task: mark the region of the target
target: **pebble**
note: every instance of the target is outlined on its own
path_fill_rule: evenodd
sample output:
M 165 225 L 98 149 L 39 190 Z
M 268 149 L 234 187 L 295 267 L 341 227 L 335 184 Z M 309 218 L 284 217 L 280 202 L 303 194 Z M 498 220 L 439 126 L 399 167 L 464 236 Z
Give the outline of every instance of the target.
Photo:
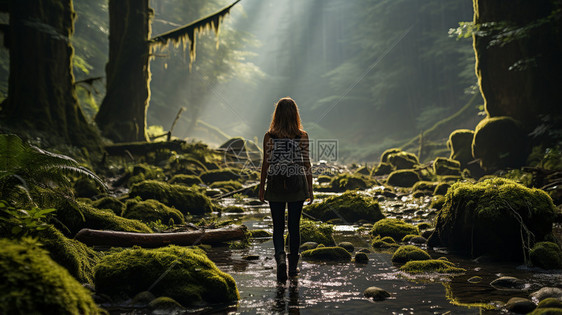
M 376 301 L 380 301 L 385 299 L 388 297 L 390 297 L 390 293 L 383 289 L 378 287 L 373 286 L 368 288 L 363 292 L 364 296 L 368 298 L 371 298 Z

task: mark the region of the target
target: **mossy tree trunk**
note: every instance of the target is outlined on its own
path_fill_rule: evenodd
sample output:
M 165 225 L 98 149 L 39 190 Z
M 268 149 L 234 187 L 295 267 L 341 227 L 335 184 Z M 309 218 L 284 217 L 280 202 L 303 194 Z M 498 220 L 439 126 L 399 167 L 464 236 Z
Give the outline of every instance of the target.
M 69 42 L 74 30 L 74 14 L 72 0 L 15 0 L 9 2 L 10 23 L 7 43 L 10 51 L 10 66 L 8 98 L 2 105 L 2 118 L 17 130 L 33 129 L 44 133 L 48 136 L 60 137 L 64 141 L 74 144 L 88 147 L 97 146 L 99 138 L 93 127 L 89 125 L 79 106 L 74 87 L 74 78 L 72 69 L 73 48 Z
M 146 126 L 146 114 L 150 97 L 149 83 L 150 79 L 150 66 L 149 62 L 150 52 L 149 38 L 151 30 L 150 22 L 152 11 L 149 6 L 149 0 L 109 0 L 110 25 L 109 46 L 109 61 L 106 67 L 107 91 L 95 120 L 104 136 L 116 142 L 147 141 Z

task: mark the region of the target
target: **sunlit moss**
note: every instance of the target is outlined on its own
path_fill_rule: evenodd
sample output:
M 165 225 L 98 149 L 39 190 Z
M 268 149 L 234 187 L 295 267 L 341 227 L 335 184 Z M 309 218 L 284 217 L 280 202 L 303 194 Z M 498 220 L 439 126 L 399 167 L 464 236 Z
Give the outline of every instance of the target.
M 330 183 L 332 190 L 337 191 L 342 191 L 358 189 L 365 189 L 368 185 L 366 180 L 362 176 L 343 173 L 345 174 L 339 174 L 336 176 L 331 178 Z
M 452 159 L 460 162 L 462 168 L 467 167 L 467 163 L 473 160 L 472 153 L 472 143 L 474 135 L 474 131 L 466 129 L 458 129 L 451 133 L 447 142 L 447 147 L 451 150 L 450 159 Z
M 558 245 L 554 243 L 550 242 L 539 242 L 531 249 L 530 253 L 530 257 L 531 263 L 535 266 L 540 267 L 546 269 L 562 269 L 562 251 Z
M 461 174 L 460 166 L 460 162 L 456 161 L 456 160 L 444 158 L 443 157 L 440 157 L 436 158 L 433 164 L 433 169 L 435 174 L 440 176 L 451 175 L 456 176 L 460 176 Z
M 198 177 L 200 176 L 195 175 L 177 174 L 179 175 L 174 175 L 169 181 L 170 184 L 180 184 L 188 186 L 195 185 L 203 184 L 202 180 Z
M 445 182 L 440 182 L 435 188 L 433 194 L 436 195 L 445 195 L 452 184 Z
M 415 154 L 407 152 L 401 151 L 402 152 L 394 153 L 388 155 L 388 161 L 392 166 L 393 164 L 394 168 L 399 170 L 404 169 L 411 169 L 415 166 L 419 164 L 418 158 Z
M 372 228 L 370 232 L 371 235 L 374 236 L 380 235 L 382 237 L 389 236 L 396 240 L 401 240 L 405 236 L 409 234 L 414 234 L 419 235 L 419 229 L 415 226 L 407 223 L 401 220 L 392 218 L 385 218 L 375 223 Z
M 387 163 L 389 162 L 388 159 L 391 154 L 393 154 L 401 152 L 402 150 L 398 148 L 392 148 L 384 151 L 381 156 L 380 161 L 382 163 Z
M 393 171 L 393 167 L 390 163 L 382 162 L 376 166 L 372 174 L 376 176 L 380 176 L 389 174 Z
M 331 196 L 319 203 L 315 203 L 304 208 L 304 212 L 311 217 L 315 218 L 322 221 L 326 221 L 338 218 L 343 220 L 348 223 L 353 223 L 361 220 L 365 220 L 371 222 L 375 222 L 383 218 L 384 216 L 381 211 L 379 203 L 371 197 L 364 196 L 353 192 L 347 192 L 340 195 Z
M 244 188 L 243 187 L 243 186 L 240 182 L 231 180 L 227 181 L 217 181 L 210 184 L 209 187 L 213 188 L 217 188 L 224 192 L 230 192 Z
M 399 268 L 400 270 L 410 274 L 429 273 L 459 273 L 466 272 L 466 269 L 460 268 L 455 266 L 455 264 L 449 261 L 438 259 L 428 259 L 426 260 L 413 260 L 409 261 Z
M 301 253 L 301 258 L 309 260 L 334 261 L 350 261 L 352 257 L 348 251 L 341 247 L 318 247 L 314 249 L 308 250 Z
M 92 203 L 92 206 L 98 209 L 109 209 L 113 211 L 116 215 L 121 215 L 123 211 L 125 208 L 125 204 L 116 198 L 114 197 L 107 196 L 96 200 Z
M 335 245 L 335 241 L 333 237 L 333 225 L 328 224 L 324 223 L 318 223 L 308 220 L 304 219 L 301 220 L 300 229 L 301 243 L 310 242 L 315 242 L 319 244 L 323 244 L 327 246 L 331 246 Z
M 409 261 L 416 260 L 427 260 L 431 259 L 430 255 L 425 251 L 413 245 L 403 245 L 396 250 L 391 258 L 392 262 L 399 263 L 405 263 Z
M 433 197 L 429 206 L 431 208 L 440 210 L 444 204 L 446 200 L 445 196 L 439 195 L 437 195 Z
M 126 204 L 126 208 L 121 215 L 126 218 L 139 220 L 146 223 L 159 221 L 166 223 L 170 222 L 171 220 L 176 224 L 181 224 L 185 223 L 183 214 L 179 210 L 167 206 L 154 199 L 149 199 L 144 201 L 140 201 L 135 199 L 129 199 Z

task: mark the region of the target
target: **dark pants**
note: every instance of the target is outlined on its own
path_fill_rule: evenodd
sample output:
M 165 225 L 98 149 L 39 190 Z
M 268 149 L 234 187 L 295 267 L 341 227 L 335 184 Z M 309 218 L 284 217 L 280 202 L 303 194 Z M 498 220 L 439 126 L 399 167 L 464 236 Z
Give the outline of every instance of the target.
M 285 209 L 287 203 L 288 205 L 288 211 L 289 251 L 293 254 L 298 254 L 300 243 L 300 219 L 304 201 L 286 202 L 270 202 L 269 203 L 271 211 L 273 223 L 273 239 L 275 254 L 277 254 L 284 251 L 284 240 L 283 240 L 285 225 Z

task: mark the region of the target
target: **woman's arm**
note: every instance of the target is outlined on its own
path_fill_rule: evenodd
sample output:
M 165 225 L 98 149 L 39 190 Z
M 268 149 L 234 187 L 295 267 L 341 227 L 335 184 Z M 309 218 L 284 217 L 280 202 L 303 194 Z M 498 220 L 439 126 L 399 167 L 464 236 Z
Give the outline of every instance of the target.
M 269 166 L 269 157 L 271 148 L 269 132 L 264 135 L 263 144 L 263 158 L 262 163 L 260 180 L 259 189 L 259 201 L 264 202 L 265 189 L 264 188 L 267 175 L 267 173 Z
M 308 134 L 305 131 L 302 140 L 302 144 L 303 162 L 307 181 L 308 193 L 310 201 L 310 203 L 312 203 L 314 199 L 313 193 L 312 174 L 311 164 L 309 151 L 310 147 Z

